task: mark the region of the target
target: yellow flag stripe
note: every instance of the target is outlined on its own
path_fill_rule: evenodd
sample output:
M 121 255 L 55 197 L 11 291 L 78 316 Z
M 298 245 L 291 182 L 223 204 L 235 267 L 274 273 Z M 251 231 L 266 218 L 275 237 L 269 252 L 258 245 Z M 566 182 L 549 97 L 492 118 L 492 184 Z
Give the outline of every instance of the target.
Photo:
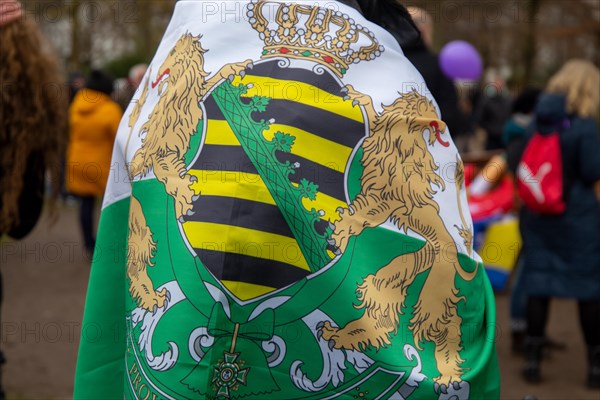
M 193 247 L 206 250 L 226 252 L 281 262 L 309 271 L 311 271 L 295 239 L 280 235 L 241 227 L 204 222 L 189 221 L 184 224 L 183 228 Z
M 328 167 L 338 172 L 343 173 L 345 172 L 346 165 L 353 149 L 334 142 L 297 128 L 285 125 L 277 124 L 272 124 L 269 129 L 263 133 L 267 140 L 271 140 L 277 131 L 292 135 L 296 138 L 291 153 Z M 240 144 L 234 133 L 229 126 L 226 121 L 216 120 L 208 120 L 208 133 L 204 144 L 213 145 L 239 146 Z
M 209 119 L 207 123 L 207 135 L 205 139 L 204 143 L 210 145 L 217 145 L 240 146 L 239 141 L 232 130 L 227 121 L 223 120 L 217 120 Z
M 221 171 L 213 170 L 190 170 L 189 174 L 194 176 L 199 179 L 191 187 L 195 193 L 214 196 L 232 197 L 274 205 L 276 204 L 260 175 L 242 172 Z
M 247 300 L 259 297 L 263 295 L 271 292 L 275 290 L 275 288 L 243 282 L 231 281 L 225 280 L 221 280 L 221 283 L 231 292 L 237 297 L 241 300 Z
M 296 137 L 291 153 L 328 167 L 343 174 L 345 172 L 346 164 L 353 150 L 352 148 L 347 147 L 297 128 L 285 125 L 273 124 L 268 131 L 263 132 L 267 140 L 271 140 L 277 131 L 289 134 Z
M 276 205 L 276 203 L 260 176 L 255 174 L 239 172 L 208 170 L 190 170 L 189 174 L 198 178 L 198 181 L 194 183 L 191 187 L 196 194 L 204 195 L 230 197 L 269 204 Z M 325 214 L 321 218 L 325 220 L 329 220 L 334 221 L 339 219 L 339 213 L 336 211 L 338 207 L 347 207 L 346 203 L 320 192 L 318 192 L 314 201 L 306 198 L 302 200 L 304 207 L 308 210 L 314 208 L 317 210 L 323 210 Z
M 362 123 L 364 121 L 360 107 L 352 107 L 352 101 L 344 101 L 342 97 L 337 96 L 311 85 L 302 82 L 251 75 L 246 75 L 243 82 L 239 76 L 234 79 L 233 85 L 239 85 L 240 83 L 253 85 L 243 97 L 262 96 L 277 99 L 293 101 L 325 110 Z

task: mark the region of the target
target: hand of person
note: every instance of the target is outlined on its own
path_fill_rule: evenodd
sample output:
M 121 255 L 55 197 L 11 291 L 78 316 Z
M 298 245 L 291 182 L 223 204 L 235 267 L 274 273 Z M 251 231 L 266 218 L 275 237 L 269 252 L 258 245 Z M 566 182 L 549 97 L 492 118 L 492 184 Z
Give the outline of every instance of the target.
M 22 17 L 23 13 L 22 7 L 19 1 L 13 0 L 0 0 L 0 27 L 5 25 Z

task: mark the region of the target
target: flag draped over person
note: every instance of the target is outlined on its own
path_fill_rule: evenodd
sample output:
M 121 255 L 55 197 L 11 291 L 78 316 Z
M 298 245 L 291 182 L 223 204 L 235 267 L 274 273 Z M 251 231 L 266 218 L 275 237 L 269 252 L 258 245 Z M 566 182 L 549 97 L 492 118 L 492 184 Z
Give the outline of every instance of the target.
M 472 226 L 466 202 L 463 167 L 433 98 L 393 37 L 352 8 L 337 2 L 295 1 L 252 1 L 217 2 L 179 1 L 159 49 L 119 128 L 102 215 L 87 299 L 75 386 L 75 398 L 180 399 L 320 399 L 329 398 L 442 399 L 497 398 L 499 383 L 494 342 L 495 316 L 493 294 L 479 258 L 472 250 Z

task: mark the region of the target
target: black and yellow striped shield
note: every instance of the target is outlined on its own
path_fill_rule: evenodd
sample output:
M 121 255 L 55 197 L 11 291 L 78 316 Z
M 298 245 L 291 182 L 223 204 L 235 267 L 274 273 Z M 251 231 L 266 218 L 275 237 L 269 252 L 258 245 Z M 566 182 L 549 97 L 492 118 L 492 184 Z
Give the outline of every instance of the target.
M 182 225 L 187 241 L 207 269 L 232 293 L 241 300 L 253 299 L 294 283 L 333 262 L 338 252 L 329 237 L 332 223 L 339 218 L 337 207 L 346 207 L 348 202 L 347 176 L 355 151 L 367 132 L 361 108 L 343 100 L 342 84 L 336 76 L 322 69 L 315 71 L 291 64 L 284 59 L 270 59 L 256 64 L 243 79 L 223 82 L 203 100 L 204 116 L 202 136 L 195 159 L 191 162 L 189 173 L 198 179 L 192 188 L 200 195 L 194 203 L 193 215 L 187 217 Z

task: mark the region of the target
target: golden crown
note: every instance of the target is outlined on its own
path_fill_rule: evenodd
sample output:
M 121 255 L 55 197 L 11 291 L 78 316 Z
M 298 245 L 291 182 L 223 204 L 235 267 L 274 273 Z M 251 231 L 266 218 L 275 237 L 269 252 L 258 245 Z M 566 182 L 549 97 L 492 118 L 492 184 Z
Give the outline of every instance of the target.
M 263 58 L 277 57 L 281 56 L 298 59 L 310 60 L 329 67 L 341 77 L 346 73 L 350 65 L 365 61 L 373 60 L 381 55 L 384 49 L 378 42 L 372 32 L 342 12 L 330 9 L 297 4 L 268 2 L 264 0 L 252 0 L 248 7 L 247 15 L 252 26 L 259 34 L 265 45 L 262 55 Z M 267 12 L 271 13 L 271 19 L 266 16 Z

